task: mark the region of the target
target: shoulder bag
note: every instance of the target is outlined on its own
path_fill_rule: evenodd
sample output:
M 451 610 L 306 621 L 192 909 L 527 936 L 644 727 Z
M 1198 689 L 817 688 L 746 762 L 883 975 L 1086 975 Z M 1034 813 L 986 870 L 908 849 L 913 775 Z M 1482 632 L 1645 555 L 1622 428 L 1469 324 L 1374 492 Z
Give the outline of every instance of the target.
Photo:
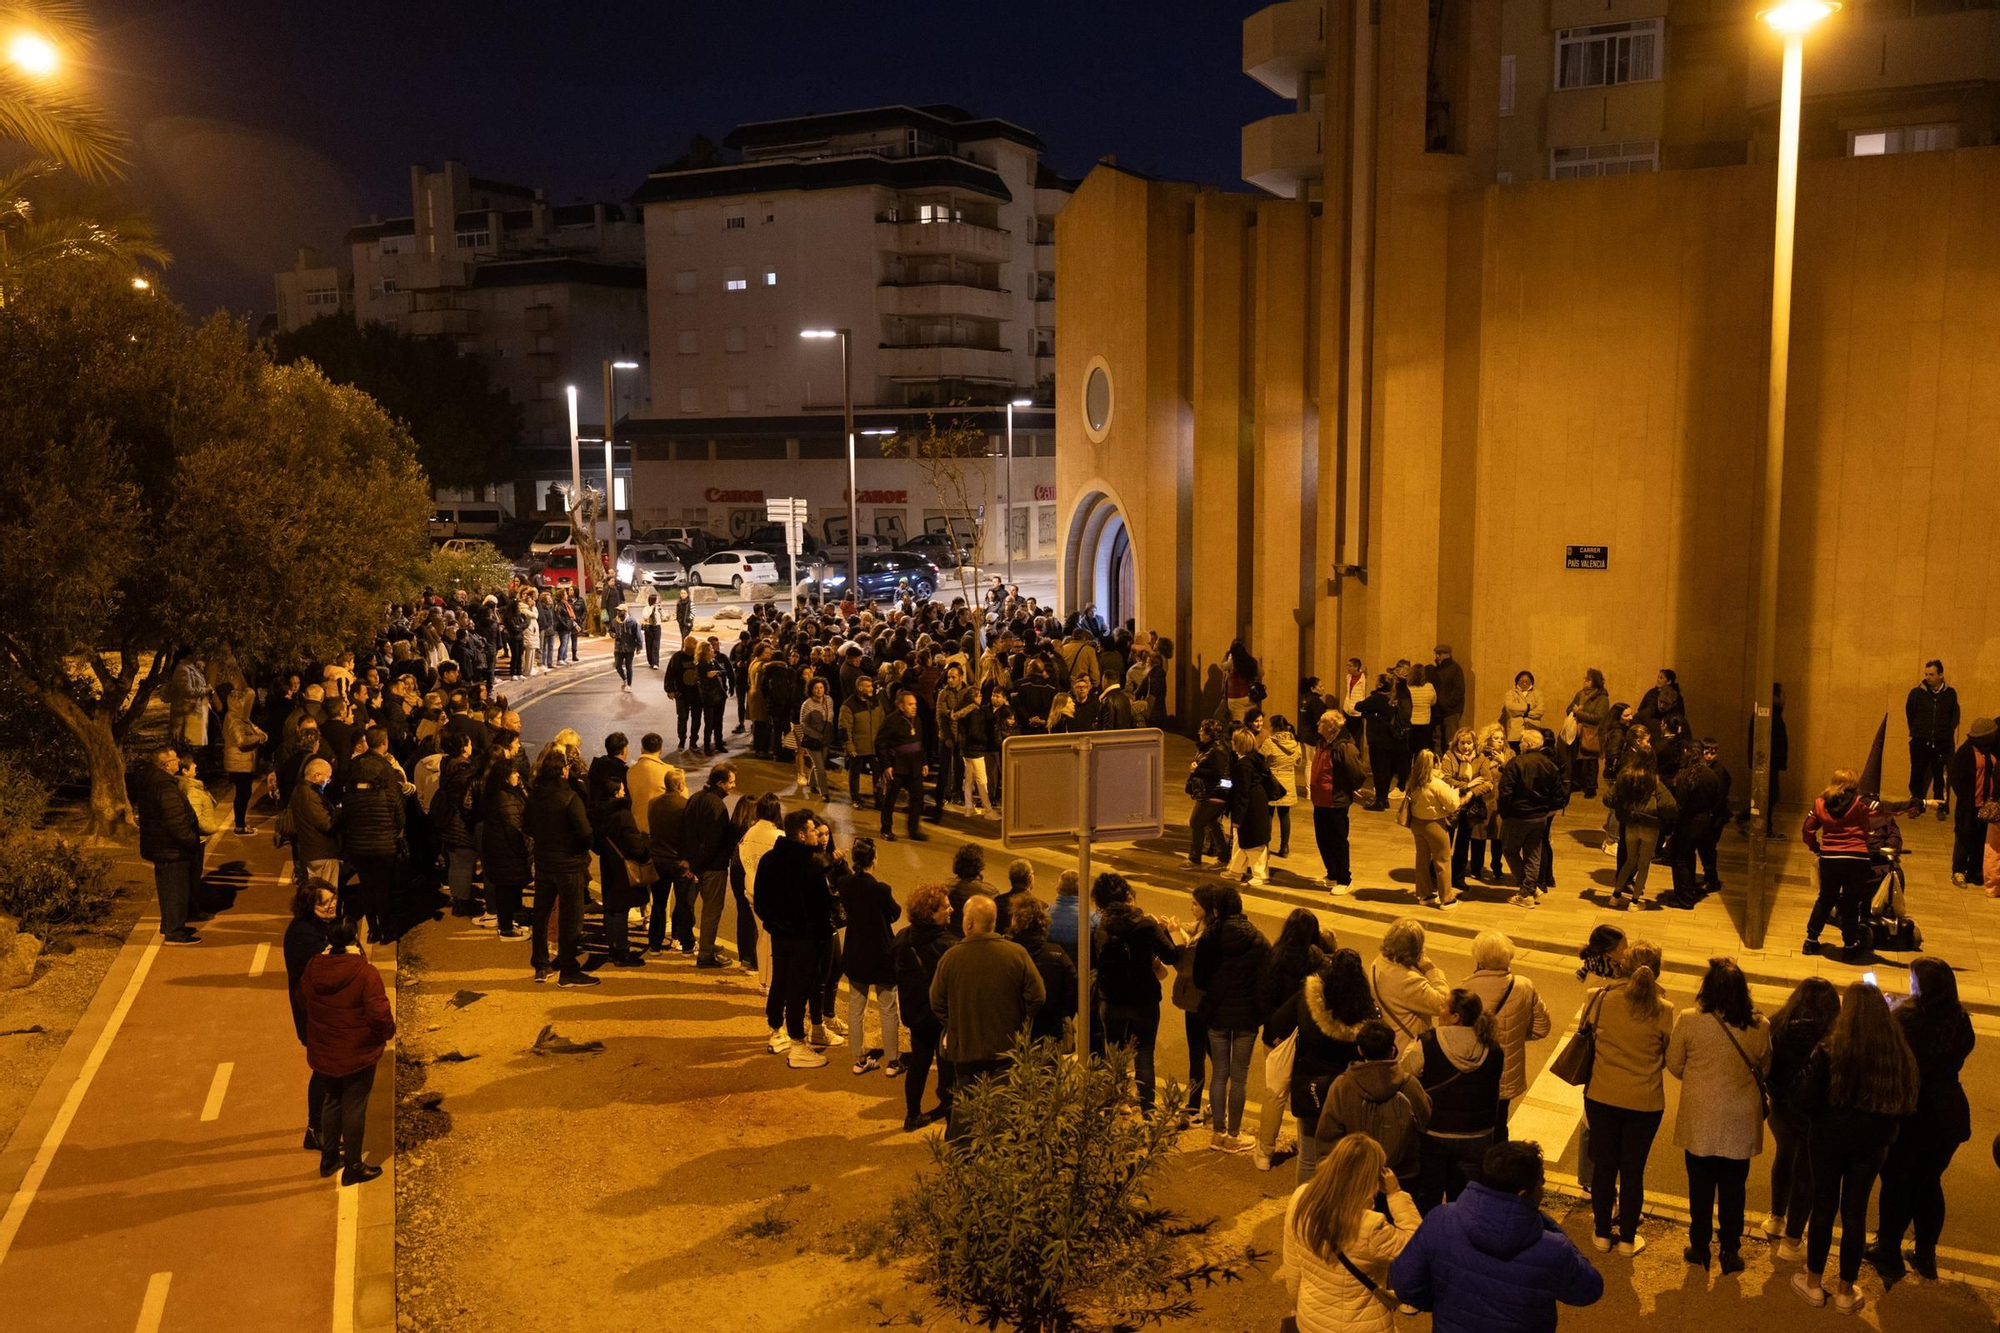
M 1557 1077 L 1574 1086 L 1583 1087 L 1589 1085 L 1594 1065 L 1595 1043 L 1595 1023 L 1592 1011 L 1587 1005 L 1583 1019 L 1571 1039 L 1551 1061 L 1548 1068 Z M 1613 987 L 1607 986 L 1599 990 L 1595 999 L 1596 1011 L 1600 1012 L 1606 995 Z
M 1264 1083 L 1268 1095 L 1280 1095 L 1279 1090 L 1289 1090 L 1297 1045 L 1297 1027 L 1270 1049 L 1265 1056 Z
M 1771 1096 L 1763 1074 L 1749 1057 L 1731 1031 L 1728 1023 L 1718 1014 L 1712 1015 L 1751 1074 L 1760 1096 L 1760 1105 L 1762 1117 L 1768 1121 L 1772 1108 Z
M 1397 1301 L 1346 1256 L 1343 1251 L 1336 1249 L 1335 1256 L 1339 1263 L 1355 1280 L 1366 1291 L 1392 1313 L 1397 1309 Z

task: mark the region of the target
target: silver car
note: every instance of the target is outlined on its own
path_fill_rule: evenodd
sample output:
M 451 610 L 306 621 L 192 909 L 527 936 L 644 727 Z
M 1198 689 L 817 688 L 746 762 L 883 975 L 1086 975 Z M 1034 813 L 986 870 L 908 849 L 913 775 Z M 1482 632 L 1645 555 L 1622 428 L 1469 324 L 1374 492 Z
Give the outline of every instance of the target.
M 626 586 L 679 587 L 685 582 L 686 568 L 673 550 L 664 545 L 641 545 L 622 549 L 618 555 L 617 572 L 618 580 Z

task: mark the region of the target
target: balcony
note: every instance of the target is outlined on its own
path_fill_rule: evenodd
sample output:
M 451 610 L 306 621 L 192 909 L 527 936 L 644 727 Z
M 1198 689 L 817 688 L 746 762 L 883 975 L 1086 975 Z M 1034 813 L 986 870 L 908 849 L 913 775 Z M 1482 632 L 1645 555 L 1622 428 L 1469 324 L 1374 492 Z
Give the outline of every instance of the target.
M 882 283 L 879 307 L 882 314 L 921 317 L 943 317 L 952 316 L 995 321 L 1007 319 L 1011 293 L 1003 289 L 985 288 L 957 282 Z
M 1320 178 L 1324 170 L 1320 136 L 1322 120 L 1319 112 L 1282 113 L 1244 126 L 1241 132 L 1243 176 L 1248 183 L 1281 198 L 1298 198 L 1302 183 Z
M 1054 273 L 1056 265 L 1056 248 L 1052 238 L 1048 241 L 1036 243 L 1033 248 L 1033 255 L 1036 272 Z
M 1247 17 L 1242 23 L 1243 72 L 1284 99 L 1295 100 L 1304 74 L 1324 69 L 1326 54 L 1322 0 L 1283 0 Z
M 902 222 L 878 220 L 876 226 L 878 249 L 907 256 L 959 257 L 986 263 L 1002 263 L 1008 260 L 1009 231 L 968 222 Z
M 881 372 L 897 380 L 967 379 L 1004 382 L 1012 376 L 1010 350 L 949 345 L 880 346 Z
M 2000 10 L 1978 9 L 1865 22 L 1843 13 L 1812 36 L 1806 57 L 1806 94 L 1809 104 L 1830 98 L 1923 89 L 1958 89 L 2000 81 Z M 1750 110 L 1773 108 L 1779 100 L 1780 48 L 1776 43 L 1759 43 L 1748 74 L 1746 100 Z
M 1603 87 L 1581 88 L 1552 92 L 1547 99 L 1547 142 L 1550 146 L 1581 147 L 1625 141 L 1663 138 L 1666 83 L 1658 80 Z
M 471 310 L 450 308 L 424 309 L 413 309 L 408 316 L 408 332 L 417 337 L 457 336 L 469 333 L 472 327 L 472 314 Z

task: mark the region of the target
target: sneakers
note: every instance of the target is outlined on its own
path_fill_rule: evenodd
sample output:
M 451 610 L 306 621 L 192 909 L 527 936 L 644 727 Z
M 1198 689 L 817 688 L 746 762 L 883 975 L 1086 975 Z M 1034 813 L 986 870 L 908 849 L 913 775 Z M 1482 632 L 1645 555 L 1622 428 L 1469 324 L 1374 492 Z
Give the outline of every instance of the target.
M 1615 1247 L 1618 1253 L 1627 1257 L 1633 1257 L 1645 1250 L 1647 1242 L 1643 1236 L 1635 1232 L 1633 1235 L 1618 1242 Z
M 1814 1308 L 1823 1308 L 1827 1301 L 1827 1295 L 1824 1289 L 1811 1283 L 1806 1273 L 1800 1272 L 1794 1274 L 1790 1284 L 1792 1289 L 1801 1299 Z
M 1860 1311 L 1865 1303 L 1865 1298 L 1859 1289 L 1850 1286 L 1847 1290 L 1829 1293 L 1831 1305 L 1838 1314 L 1851 1315 Z
M 852 1065 L 851 1073 L 856 1076 L 862 1076 L 881 1066 L 882 1061 L 878 1056 L 871 1052 L 865 1054 Z
M 1805 1246 L 1801 1238 L 1787 1236 L 1779 1242 L 1777 1249 L 1778 1256 L 1782 1259 L 1788 1261 L 1794 1261 L 1803 1257 L 1805 1252 Z
M 635 953 L 629 953 L 622 955 L 615 955 L 610 960 L 610 965 L 614 967 L 632 969 L 641 968 L 645 966 L 644 958 Z
M 792 1043 L 784 1028 L 771 1028 L 767 1048 L 771 1054 L 783 1054 L 790 1050 Z
M 787 1057 L 790 1068 L 817 1068 L 826 1066 L 828 1062 L 827 1056 L 807 1045 L 793 1044 L 789 1049 Z
M 845 1037 L 849 1033 L 848 1025 L 836 1016 L 828 1016 L 824 1023 L 825 1028 L 837 1037 Z
M 1251 1153 L 1255 1169 L 1261 1172 L 1266 1172 L 1272 1170 L 1272 1159 L 1270 1154 L 1266 1152 L 1259 1145 L 1252 1148 Z
M 553 974 L 553 969 L 545 965 L 534 967 L 533 981 L 537 983 L 545 983 Z
M 1255 1141 L 1251 1136 L 1240 1133 L 1233 1135 L 1217 1130 L 1211 1133 L 1211 1146 L 1217 1150 L 1234 1154 L 1239 1154 L 1249 1151 L 1253 1146 Z
M 1600 1253 L 1609 1252 L 1612 1247 L 1612 1240 L 1607 1236 L 1594 1234 L 1591 1239 L 1592 1248 Z
M 1969 883 L 1966 874 L 1955 872 L 1952 877 L 1953 886 L 1964 887 Z
M 904 1057 L 898 1056 L 897 1058 L 887 1061 L 882 1068 L 886 1077 L 894 1079 L 901 1076 L 905 1071 Z
M 727 962 L 719 956 L 696 959 L 695 966 L 699 969 L 721 969 L 730 966 Z
M 1767 1239 L 1776 1240 L 1783 1235 L 1784 1217 L 1776 1212 L 1766 1216 L 1760 1224 L 1760 1229 Z
M 824 1024 L 815 1024 L 810 1028 L 808 1040 L 812 1046 L 823 1048 L 829 1046 L 832 1042 Z
M 185 927 L 177 931 L 166 934 L 162 937 L 162 942 L 167 945 L 180 946 L 197 945 L 201 943 L 201 937 L 194 931 Z
M 560 975 L 557 982 L 559 987 L 568 988 L 595 987 L 602 984 L 601 979 L 588 973 L 579 971 Z
M 515 926 L 508 926 L 497 930 L 497 938 L 512 940 L 526 937 L 527 931 Z
M 1522 891 L 1511 895 L 1508 901 L 1511 905 L 1524 909 L 1533 909 L 1539 906 L 1539 896 L 1530 891 Z
M 481 914 L 474 918 L 473 923 L 477 928 L 494 928 L 497 923 L 497 915 L 488 912 Z

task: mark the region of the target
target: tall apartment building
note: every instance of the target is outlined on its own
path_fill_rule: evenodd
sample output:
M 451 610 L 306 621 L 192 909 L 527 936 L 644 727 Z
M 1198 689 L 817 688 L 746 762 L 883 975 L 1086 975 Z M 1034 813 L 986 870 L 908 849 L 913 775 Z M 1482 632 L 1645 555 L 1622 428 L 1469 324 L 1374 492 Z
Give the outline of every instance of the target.
M 853 397 L 864 430 L 909 425 L 934 408 L 958 407 L 978 417 L 998 443 L 1008 402 L 1026 399 L 1045 406 L 1053 397 L 1055 219 L 1075 186 L 1043 165 L 1041 140 L 1020 126 L 946 105 L 883 107 L 744 124 L 724 138 L 731 162 L 655 170 L 632 197 L 643 211 L 653 347 L 651 418 L 619 427 L 637 443 L 637 514 L 732 529 L 761 518 L 761 500 L 711 501 L 712 494 L 751 495 L 756 488 L 689 483 L 708 474 L 682 464 L 844 458 L 840 344 L 800 339 L 801 329 L 848 329 Z M 882 459 L 867 436 L 864 490 L 883 499 L 863 523 L 886 535 L 915 532 L 941 518 L 900 463 Z M 1027 469 L 1052 449 L 1046 406 L 1015 410 L 1016 453 Z M 815 504 L 838 515 L 845 488 L 844 464 L 813 483 Z M 1052 509 L 1046 523 L 1018 514 L 1029 556 L 1054 542 Z
M 577 385 L 584 434 L 601 436 L 603 360 L 646 361 L 647 337 L 643 230 L 632 205 L 611 203 L 550 204 L 540 190 L 472 176 L 462 163 L 447 161 L 441 169 L 410 167 L 411 214 L 357 224 L 346 233 L 347 266 L 323 266 L 307 251 L 293 270 L 277 275 L 279 328 L 290 330 L 327 313 L 348 315 L 361 323 L 380 322 L 418 336 L 451 339 L 460 352 L 485 360 L 495 384 L 524 406 L 525 453 L 519 478 L 493 478 L 501 500 L 520 513 L 553 509 L 548 488 L 569 476 L 567 384 Z M 645 372 L 617 376 L 613 419 L 645 410 L 649 387 Z
M 1502 184 L 1765 161 L 1775 155 L 1779 44 L 1755 15 L 1772 0 L 1501 0 L 1498 86 L 1456 89 L 1448 55 L 1460 47 L 1472 0 L 1429 0 L 1433 49 L 1448 54 L 1429 75 L 1430 135 L 1442 133 L 1437 114 L 1462 95 L 1491 97 L 1498 113 L 1494 176 Z M 1802 154 L 1822 158 L 1991 144 L 2000 118 L 2000 14 L 1995 0 L 1854 0 L 1812 35 L 1806 69 Z M 1294 105 L 1243 129 L 1243 175 L 1250 183 L 1282 197 L 1316 198 L 1324 160 L 1321 143 L 1329 13 L 1338 38 L 1350 21 L 1352 0 L 1283 0 L 1245 19 L 1243 71 Z

